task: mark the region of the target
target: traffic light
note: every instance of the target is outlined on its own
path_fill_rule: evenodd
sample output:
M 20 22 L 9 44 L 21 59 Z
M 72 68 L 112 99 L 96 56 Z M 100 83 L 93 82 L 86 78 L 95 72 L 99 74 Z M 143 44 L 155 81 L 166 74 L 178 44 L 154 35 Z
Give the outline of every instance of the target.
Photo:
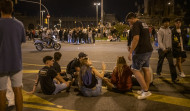
M 48 24 L 47 17 L 45 20 L 45 24 Z

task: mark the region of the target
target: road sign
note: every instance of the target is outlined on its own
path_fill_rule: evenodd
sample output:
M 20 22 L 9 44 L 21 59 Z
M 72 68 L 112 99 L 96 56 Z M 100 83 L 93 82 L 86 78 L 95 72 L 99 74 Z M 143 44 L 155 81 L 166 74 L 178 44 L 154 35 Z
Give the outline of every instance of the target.
M 47 18 L 50 18 L 50 15 L 47 15 Z

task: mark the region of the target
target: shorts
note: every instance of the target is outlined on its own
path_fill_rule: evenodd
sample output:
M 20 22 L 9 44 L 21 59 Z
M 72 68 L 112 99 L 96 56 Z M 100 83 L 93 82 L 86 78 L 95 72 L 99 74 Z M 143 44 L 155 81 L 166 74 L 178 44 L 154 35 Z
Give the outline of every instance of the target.
M 55 82 L 55 88 L 56 86 L 54 93 L 53 91 L 53 95 L 54 95 L 67 88 L 67 87 L 66 83 L 56 84 Z
M 132 67 L 131 68 L 135 70 L 139 70 L 140 72 L 141 68 L 149 68 L 149 62 L 152 52 L 146 52 L 148 53 L 138 54 L 133 54 L 132 61 Z
M 22 77 L 23 75 L 22 70 L 16 73 L 0 73 L 0 90 L 6 90 L 7 88 L 8 77 L 10 77 L 12 87 L 21 87 L 22 85 Z

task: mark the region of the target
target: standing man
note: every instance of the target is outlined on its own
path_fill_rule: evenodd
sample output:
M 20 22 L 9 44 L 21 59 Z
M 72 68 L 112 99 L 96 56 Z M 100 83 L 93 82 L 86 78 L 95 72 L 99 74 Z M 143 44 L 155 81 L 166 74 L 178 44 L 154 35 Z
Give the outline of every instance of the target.
M 153 50 L 152 46 L 150 42 L 149 32 L 147 24 L 140 21 L 139 20 L 133 12 L 131 12 L 127 15 L 126 20 L 132 25 L 133 25 L 132 29 L 131 33 L 132 32 L 133 39 L 131 43 L 130 53 L 129 54 L 128 59 L 131 60 L 132 60 L 132 71 L 137 79 L 142 89 L 141 91 L 137 91 L 138 95 L 139 93 L 138 99 L 144 99 L 151 95 L 151 92 L 147 90 L 149 90 L 149 88 L 150 80 L 151 76 L 149 68 L 149 61 Z M 144 73 L 144 77 L 140 71 L 142 69 Z
M 25 32 L 23 24 L 19 21 L 11 16 L 11 15 L 13 11 L 13 5 L 12 1 L 8 0 L 4 1 L 2 1 L 0 5 L 1 9 L 0 29 L 0 99 L 1 97 L 0 104 L 0 111 L 5 111 L 6 109 L 6 93 L 8 77 L 10 77 L 12 86 L 15 96 L 15 101 L 16 109 L 17 111 L 21 111 L 23 110 L 23 106 L 22 87 L 22 60 L 21 47 L 21 43 L 25 42 Z
M 165 18 L 162 20 L 163 26 L 159 29 L 158 34 L 158 38 L 159 50 L 158 48 L 159 59 L 157 69 L 157 75 L 159 76 L 161 75 L 162 67 L 164 60 L 165 56 L 167 58 L 169 65 L 172 81 L 173 82 L 175 82 L 173 83 L 180 81 L 177 78 L 176 68 L 175 67 L 173 62 L 172 47 L 172 33 L 169 27 L 170 20 L 169 18 Z

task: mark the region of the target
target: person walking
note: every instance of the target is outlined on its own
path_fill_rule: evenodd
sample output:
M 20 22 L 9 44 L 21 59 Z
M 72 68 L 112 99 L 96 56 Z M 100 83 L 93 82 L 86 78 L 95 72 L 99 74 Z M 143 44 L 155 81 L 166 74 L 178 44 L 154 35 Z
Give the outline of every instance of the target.
M 172 33 L 170 28 L 169 27 L 170 20 L 169 18 L 165 18 L 162 20 L 163 26 L 159 29 L 158 34 L 158 41 L 159 47 L 158 51 L 159 57 L 157 68 L 157 71 L 156 72 L 159 77 L 161 74 L 163 62 L 166 57 L 169 63 L 169 65 L 172 81 L 173 82 L 175 83 L 179 81 L 177 78 L 176 68 L 175 67 L 173 62 L 172 47 Z
M 186 39 L 186 34 L 184 30 L 183 30 L 181 26 L 181 22 L 182 20 L 178 18 L 175 21 L 175 25 L 173 30 L 172 31 L 172 45 L 173 53 L 173 57 L 176 58 L 176 65 L 179 71 L 179 76 L 184 77 L 186 76 L 183 71 L 182 67 L 182 63 L 184 62 L 186 57 L 187 57 L 186 53 L 183 47 L 184 45 L 183 46 L 184 42 L 185 37 Z
M 128 58 L 131 62 L 132 59 L 132 66 L 131 66 L 133 74 L 134 74 L 142 89 L 141 91 L 137 91 L 137 93 L 140 95 L 136 98 L 140 99 L 144 99 L 151 95 L 151 93 L 149 90 L 150 80 L 151 76 L 149 68 L 149 62 L 153 49 L 151 44 L 150 41 L 148 26 L 146 23 L 140 21 L 133 12 L 131 12 L 126 16 L 126 20 L 132 25 L 133 25 L 132 30 L 133 39 L 131 43 L 131 47 L 129 52 Z M 144 73 L 144 77 L 140 71 L 142 69 Z
M 18 111 L 22 111 L 23 109 L 23 105 L 22 86 L 22 61 L 21 44 L 26 41 L 25 37 L 25 33 L 24 26 L 20 21 L 12 17 L 13 7 L 13 2 L 9 0 L 5 0 L 1 2 L 0 7 L 1 12 L 0 27 L 0 99 L 1 97 L 0 104 L 0 111 L 5 111 L 6 109 L 6 96 L 7 82 L 9 77 L 10 77 L 11 83 L 15 96 L 15 102 L 16 110 Z

